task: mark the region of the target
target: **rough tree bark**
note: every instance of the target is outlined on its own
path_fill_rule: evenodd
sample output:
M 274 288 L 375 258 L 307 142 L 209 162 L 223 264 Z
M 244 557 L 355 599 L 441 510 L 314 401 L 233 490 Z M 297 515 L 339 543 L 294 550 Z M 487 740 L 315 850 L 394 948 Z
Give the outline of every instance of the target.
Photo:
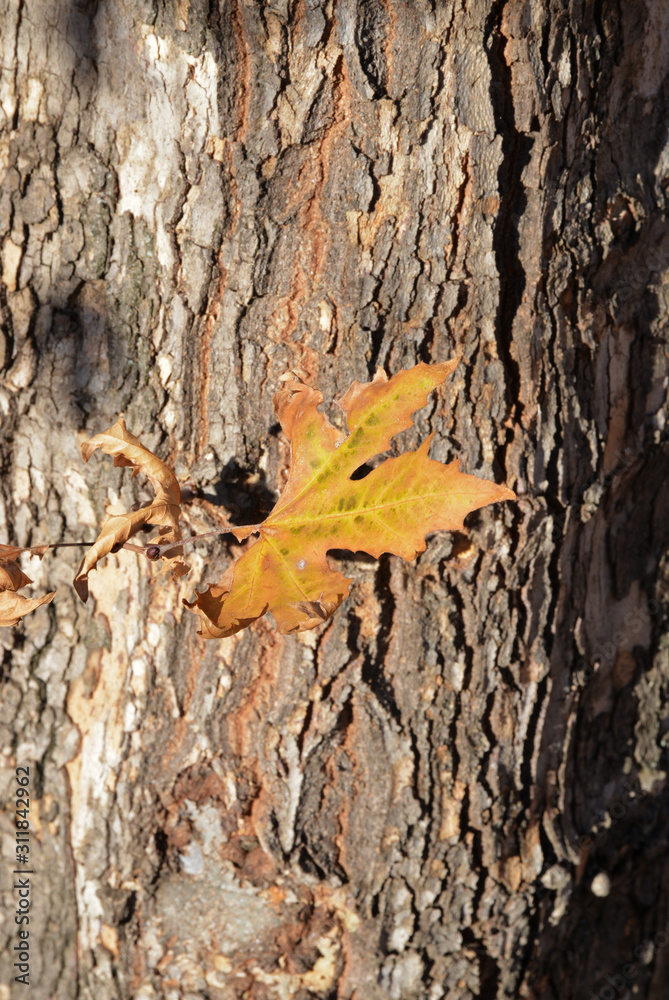
M 581 3 L 576 0 L 208 0 L 1 0 L 0 157 L 2 540 L 25 544 L 93 537 L 109 502 L 150 496 L 100 456 L 83 466 L 78 443 L 125 414 L 129 428 L 205 493 L 187 512 L 195 528 L 215 527 L 218 511 L 253 520 L 269 510 L 288 457 L 270 405 L 282 371 L 297 365 L 316 378 L 329 401 L 357 378 L 459 354 L 463 364 L 406 437 L 410 447 L 433 428 L 433 456 L 514 487 L 520 499 L 470 517 L 466 534 L 435 534 L 416 563 L 335 554 L 356 583 L 333 622 L 299 637 L 279 637 L 266 621 L 226 641 L 204 643 L 180 601 L 200 582 L 217 580 L 234 551 L 225 541 L 196 550 L 194 576 L 179 585 L 155 581 L 134 553 L 120 551 L 92 576 L 90 604 L 79 604 L 69 584 L 78 558 L 63 550 L 29 566 L 37 594 L 58 585 L 57 599 L 2 635 L 2 888 L 0 1000 L 28 995 L 13 979 L 14 767 L 32 767 L 31 995 L 37 999 L 354 998 L 358 1000 L 666 998 L 669 978 L 669 803 L 666 780 L 669 721 L 667 403 L 669 7 L 663 0 Z

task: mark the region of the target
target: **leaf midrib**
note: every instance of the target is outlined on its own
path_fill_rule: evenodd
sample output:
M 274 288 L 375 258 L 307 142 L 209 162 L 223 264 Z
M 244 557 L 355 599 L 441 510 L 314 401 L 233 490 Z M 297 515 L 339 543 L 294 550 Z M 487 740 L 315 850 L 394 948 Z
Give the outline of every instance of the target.
M 283 509 L 288 510 L 296 504 L 309 490 L 320 476 L 326 471 L 331 460 L 344 453 L 345 455 L 347 447 L 352 440 L 355 432 L 350 432 L 338 448 L 334 449 L 323 464 L 313 475 L 308 481 Z M 355 465 L 353 471 L 369 459 L 362 459 L 359 463 Z M 348 481 L 352 481 L 348 472 L 345 469 L 342 474 L 348 477 Z M 274 512 L 272 512 L 263 524 L 268 523 L 271 519 Z M 352 452 L 352 447 L 349 447 L 347 451 Z
M 448 490 L 441 493 L 431 493 L 417 496 L 413 496 L 385 503 L 351 509 L 347 511 L 330 513 L 321 515 L 317 518 L 307 516 L 287 518 L 279 515 L 273 525 L 281 526 L 302 523 L 322 522 L 326 520 L 351 518 L 356 514 L 369 513 L 408 504 L 413 504 L 430 498 L 449 497 L 467 497 L 468 491 Z M 260 527 L 270 524 L 271 516 Z

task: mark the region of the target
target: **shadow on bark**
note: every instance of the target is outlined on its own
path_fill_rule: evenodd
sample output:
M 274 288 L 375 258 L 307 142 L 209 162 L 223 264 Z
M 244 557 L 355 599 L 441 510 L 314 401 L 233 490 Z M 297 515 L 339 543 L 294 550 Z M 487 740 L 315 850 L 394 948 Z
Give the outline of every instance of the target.
M 665 873 L 669 862 L 666 720 L 657 717 L 662 699 L 647 692 L 666 683 L 666 652 L 661 651 L 669 604 L 664 560 L 669 544 L 669 451 L 664 430 L 645 415 L 657 412 L 657 366 L 664 364 L 656 327 L 661 314 L 657 292 L 648 287 L 669 262 L 669 227 L 658 206 L 662 196 L 655 172 L 668 135 L 660 108 L 666 106 L 668 81 L 655 102 L 626 107 L 622 123 L 609 116 L 610 79 L 601 84 L 595 115 L 603 124 L 598 146 L 582 145 L 567 187 L 570 192 L 585 178 L 592 179 L 592 226 L 601 253 L 583 273 L 577 269 L 584 247 L 566 242 L 572 265 L 571 279 L 559 293 L 548 350 L 556 358 L 565 348 L 569 363 L 564 382 L 577 401 L 562 428 L 562 466 L 547 467 L 550 494 L 545 498 L 561 536 L 551 574 L 556 602 L 563 589 L 554 637 L 546 636 L 553 665 L 554 686 L 547 714 L 534 809 L 561 813 L 561 849 L 553 857 L 567 875 L 572 863 L 575 883 L 562 906 L 539 886 L 538 926 L 543 927 L 531 963 L 535 995 L 542 1000 L 626 997 L 628 988 L 645 997 L 663 997 L 662 970 L 668 967 Z M 564 807 L 541 785 L 548 772 L 561 770 L 557 750 L 570 747 L 564 775 Z M 563 330 L 583 327 L 582 309 L 590 313 L 600 344 L 566 345 Z M 586 433 L 595 426 L 604 442 L 595 477 L 589 476 L 591 444 Z M 565 169 L 558 134 L 553 176 Z M 544 232 L 544 246 L 556 245 L 556 235 L 550 221 Z M 627 603 L 640 606 L 638 621 L 623 613 Z M 618 194 L 612 195 L 612 170 L 618 179 Z M 571 675 L 571 690 L 565 690 L 560 678 Z M 596 409 L 608 396 L 609 414 Z

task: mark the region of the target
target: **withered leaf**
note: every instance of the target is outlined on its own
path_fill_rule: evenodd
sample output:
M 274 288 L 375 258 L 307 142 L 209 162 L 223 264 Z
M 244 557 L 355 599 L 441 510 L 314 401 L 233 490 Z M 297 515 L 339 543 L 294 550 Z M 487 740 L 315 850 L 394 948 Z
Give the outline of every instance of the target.
M 15 592 L 19 589 L 31 583 L 31 579 L 25 575 L 17 563 L 8 558 L 8 552 L 17 548 L 10 546 L 0 546 L 0 627 L 8 627 L 15 626 L 23 616 L 41 606 L 50 603 L 55 595 L 54 591 L 41 598 L 26 598 Z
M 44 545 L 29 547 L 20 547 L 0 544 L 0 561 L 15 560 L 22 552 L 29 552 L 41 560 L 46 552 L 51 548 L 57 547 L 52 545 Z
M 386 551 L 410 560 L 425 549 L 425 536 L 438 529 L 462 529 L 465 514 L 491 503 L 516 497 L 508 488 L 459 471 L 457 460 L 446 466 L 427 457 L 432 435 L 415 451 L 385 460 L 364 478 L 351 480 L 352 473 L 389 447 L 392 437 L 412 425 L 412 414 L 426 403 L 428 394 L 452 372 L 458 361 L 429 365 L 422 363 L 389 379 L 380 370 L 371 383 L 354 382 L 339 404 L 346 414 L 349 436 L 345 437 L 316 409 L 323 400 L 322 394 L 289 371 L 284 377 L 285 385 L 275 396 L 275 409 L 282 427 L 291 442 L 291 465 L 288 481 L 272 513 L 262 524 L 231 529 L 239 540 L 254 532 L 261 534 L 218 583 L 187 606 L 200 616 L 204 637 L 230 636 L 265 614 L 272 612 L 281 633 L 309 630 L 327 620 L 347 595 L 351 581 L 330 567 L 325 554 L 334 548 L 365 552 L 377 557 Z
M 139 440 L 127 430 L 123 418 L 119 418 L 110 429 L 95 436 L 80 446 L 86 463 L 95 449 L 101 449 L 104 453 L 114 456 L 114 466 L 132 468 L 134 477 L 141 471 L 146 475 L 155 493 L 155 499 L 147 505 L 126 513 L 110 516 L 104 524 L 96 541 L 84 557 L 73 582 L 78 595 L 85 602 L 88 596 L 88 575 L 103 557 L 129 540 L 146 524 L 158 527 L 158 533 L 146 544 L 178 543 L 182 537 L 179 523 L 181 498 L 179 484 L 172 470 L 141 444 Z M 188 565 L 175 558 L 182 554 L 182 546 L 176 545 L 165 556 L 177 575 L 188 573 Z

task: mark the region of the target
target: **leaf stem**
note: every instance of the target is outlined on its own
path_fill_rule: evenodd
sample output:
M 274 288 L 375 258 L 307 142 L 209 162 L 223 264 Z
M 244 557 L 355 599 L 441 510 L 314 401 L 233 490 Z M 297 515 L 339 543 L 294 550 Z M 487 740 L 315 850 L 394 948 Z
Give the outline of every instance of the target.
M 153 544 L 138 550 L 146 552 L 147 549 L 151 549 L 155 552 L 157 549 L 157 553 L 154 558 L 160 558 L 163 552 L 179 547 L 187 543 L 215 537 L 232 532 L 232 526 L 226 528 L 212 531 L 197 535 L 190 536 L 182 539 L 176 542 L 163 543 L 162 545 Z M 140 547 L 132 546 L 134 550 Z M 125 547 L 129 547 L 127 543 Z
M 232 526 L 226 528 L 188 537 L 175 542 L 170 542 L 159 545 L 155 544 L 147 545 L 139 545 L 129 542 L 123 543 L 120 548 L 147 555 L 150 549 L 152 560 L 158 559 L 166 552 L 187 543 L 215 537 L 228 533 L 232 530 Z M 14 551 L 24 551 L 42 557 L 50 550 L 67 547 L 92 547 L 93 542 L 62 542 L 60 543 L 50 543 L 29 547 L 16 547 Z M 112 551 L 118 551 L 115 546 Z
M 43 546 L 37 546 L 27 549 L 27 551 L 31 551 L 35 549 L 45 548 L 50 549 L 55 549 L 63 547 L 90 547 L 95 543 L 89 542 L 70 542 L 68 543 L 53 543 Z
M 61 543 L 47 543 L 30 547 L 12 546 L 8 546 L 0 545 L 0 553 L 2 549 L 10 549 L 17 554 L 25 552 L 42 557 L 47 551 L 65 547 L 90 547 L 95 543 L 91 542 L 63 542 Z

